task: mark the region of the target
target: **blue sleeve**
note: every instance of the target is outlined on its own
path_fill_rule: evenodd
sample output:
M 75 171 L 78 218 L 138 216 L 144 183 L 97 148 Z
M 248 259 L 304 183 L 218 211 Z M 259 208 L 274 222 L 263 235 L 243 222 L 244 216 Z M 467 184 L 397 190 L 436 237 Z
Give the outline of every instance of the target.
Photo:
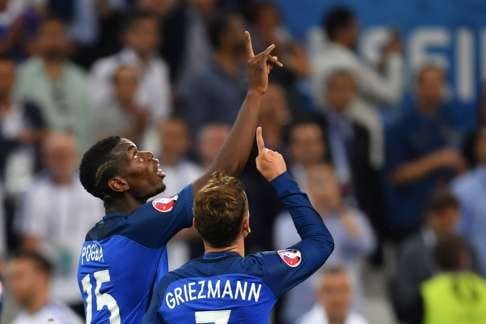
M 307 196 L 301 192 L 297 184 L 287 172 L 272 181 L 272 185 L 275 189 L 279 198 L 283 204 L 284 208 L 290 213 L 295 226 L 301 238 L 301 241 L 287 249 L 283 250 L 259 253 L 253 256 L 256 260 L 255 261 L 261 264 L 263 271 L 263 279 L 271 288 L 277 297 L 281 295 L 306 279 L 321 267 L 333 251 L 334 245 L 333 238 L 319 215 L 312 206 Z
M 181 191 L 178 195 L 167 198 L 158 198 L 139 207 L 132 215 L 127 218 L 128 225 L 124 234 L 125 235 L 146 246 L 156 248 L 163 246 L 179 231 L 192 225 L 193 213 L 192 214 L 193 197 L 192 186 L 190 185 Z

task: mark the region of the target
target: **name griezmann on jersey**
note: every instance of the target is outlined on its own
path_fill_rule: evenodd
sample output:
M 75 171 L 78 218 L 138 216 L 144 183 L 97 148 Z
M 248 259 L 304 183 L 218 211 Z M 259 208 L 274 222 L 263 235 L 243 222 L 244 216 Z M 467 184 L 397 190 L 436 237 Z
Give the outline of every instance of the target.
M 234 281 L 230 280 L 207 280 L 192 281 L 176 287 L 165 293 L 165 303 L 169 309 L 173 309 L 177 306 L 191 301 L 205 299 L 226 299 L 239 300 L 251 302 L 259 302 L 261 292 L 262 284 L 260 283 L 243 281 L 239 280 Z

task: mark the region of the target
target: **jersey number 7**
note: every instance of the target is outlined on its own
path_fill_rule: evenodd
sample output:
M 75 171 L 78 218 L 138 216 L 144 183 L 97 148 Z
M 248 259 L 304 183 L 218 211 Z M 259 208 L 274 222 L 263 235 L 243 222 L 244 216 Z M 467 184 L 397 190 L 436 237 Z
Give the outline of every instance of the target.
M 111 324 L 120 324 L 120 314 L 118 305 L 116 301 L 110 294 L 104 293 L 100 293 L 100 290 L 103 283 L 110 282 L 110 277 L 109 270 L 102 270 L 94 273 L 96 284 L 94 295 L 96 299 L 96 307 L 97 311 L 101 311 L 105 306 L 110 313 L 109 322 Z M 92 317 L 92 302 L 93 304 L 92 295 L 92 286 L 89 274 L 87 274 L 82 280 L 82 285 L 83 291 L 87 294 L 86 301 L 86 323 L 91 323 Z
M 216 311 L 201 311 L 195 312 L 195 323 L 198 324 L 227 324 L 229 321 L 231 310 L 220 310 Z

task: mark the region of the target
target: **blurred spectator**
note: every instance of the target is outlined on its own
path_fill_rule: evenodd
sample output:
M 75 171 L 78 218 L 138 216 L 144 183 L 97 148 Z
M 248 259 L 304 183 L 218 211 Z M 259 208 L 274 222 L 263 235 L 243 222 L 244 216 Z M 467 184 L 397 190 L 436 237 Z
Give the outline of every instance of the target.
M 381 102 L 391 106 L 400 103 L 403 87 L 402 75 L 403 63 L 401 52 L 401 41 L 396 37 L 391 37 L 384 47 L 382 60 L 384 68 L 383 73 L 380 73 L 364 60 L 357 56 L 356 52 L 359 36 L 359 28 L 357 19 L 353 12 L 347 7 L 338 6 L 332 8 L 326 13 L 321 25 L 328 42 L 321 48 L 310 51 L 312 65 L 314 86 L 316 99 L 322 104 L 325 100 L 322 95 L 322 85 L 326 83 L 330 72 L 337 68 L 343 68 L 351 71 L 356 81 L 359 96 L 349 112 L 355 120 L 366 126 L 369 132 L 371 149 L 369 158 L 371 163 L 376 167 L 383 166 L 384 153 L 383 127 L 377 109 Z M 313 39 L 311 46 L 324 42 Z
M 251 20 L 253 27 L 252 35 L 256 35 L 253 37 L 254 49 L 259 51 L 272 44 L 276 44 L 276 50 L 281 50 L 291 41 L 291 36 L 282 23 L 280 10 L 273 1 L 265 1 L 257 0 L 251 11 L 252 15 Z
M 280 151 L 284 150 L 283 136 L 284 128 L 290 120 L 290 114 L 285 92 L 284 88 L 278 84 L 274 83 L 270 83 L 266 92 L 262 98 L 259 114 L 259 124 L 265 131 L 264 135 L 267 147 Z
M 36 9 L 29 1 L 15 0 L 0 0 L 0 54 L 4 54 L 13 55 L 15 58 L 20 59 L 30 50 L 26 44 L 25 40 L 31 38 L 39 22 L 39 14 L 40 4 Z
M 77 47 L 75 61 L 85 68 L 90 67 L 94 61 L 101 57 L 105 57 L 114 54 L 120 50 L 122 46 L 120 36 L 119 38 L 120 31 L 123 27 L 123 22 L 126 15 L 127 5 L 127 1 L 123 0 L 77 0 L 75 3 L 76 7 L 70 24 L 73 38 L 76 42 Z M 63 0 L 57 0 L 58 2 Z
M 456 132 L 454 124 L 450 119 L 443 98 L 445 71 L 436 64 L 427 64 L 420 69 L 417 78 L 417 97 L 415 106 L 404 115 L 391 129 L 388 135 L 387 156 L 388 160 L 389 178 L 392 186 L 389 193 L 390 223 L 396 233 L 395 237 L 399 239 L 415 232 L 420 226 L 423 213 L 421 209 L 428 194 L 438 187 L 445 187 L 450 179 L 456 174 L 464 170 L 465 163 L 461 155 L 451 144 Z
M 477 142 L 481 136 L 481 131 L 486 125 L 486 83 L 484 83 L 481 88 L 479 99 L 479 104 L 477 110 L 476 128 L 464 136 L 463 147 L 463 152 L 469 168 L 475 168 L 482 161 L 477 161 L 478 157 L 476 151 L 477 146 Z
M 39 108 L 34 104 L 17 100 L 13 96 L 13 88 L 16 77 L 16 65 L 14 61 L 6 57 L 0 57 L 0 150 L 3 152 L 0 156 L 0 182 L 5 184 L 7 195 L 14 195 L 24 191 L 29 183 L 33 174 L 36 170 L 40 143 L 46 131 L 46 126 L 44 118 Z
M 198 153 L 201 164 L 204 169 L 208 169 L 214 158 L 215 158 L 224 142 L 229 134 L 231 128 L 226 124 L 222 124 L 215 123 L 207 125 L 200 130 L 198 136 Z
M 266 47 L 272 44 L 276 45 L 273 55 L 278 56 L 284 64 L 284 67 L 273 72 L 273 79 L 277 80 L 285 86 L 288 92 L 292 105 L 298 107 L 301 112 L 305 108 L 312 109 L 310 88 L 307 80 L 310 75 L 310 63 L 307 55 L 303 47 L 293 39 L 283 22 L 281 13 L 278 1 L 268 0 L 247 1 L 249 20 L 251 26 L 252 36 L 255 50 L 262 50 Z
M 272 233 L 269 233 L 268 229 L 273 227 L 275 219 L 281 210 L 281 204 L 270 184 L 265 179 L 256 169 L 254 157 L 256 150 L 254 150 L 251 155 L 242 176 L 242 180 L 245 186 L 248 198 L 252 203 L 250 206 L 250 213 L 252 216 L 252 234 L 248 239 L 246 243 L 246 249 L 249 251 L 267 250 L 272 249 L 273 239 Z M 279 84 L 271 82 L 268 87 L 267 91 L 262 98 L 259 114 L 259 124 L 264 130 L 265 144 L 271 148 L 277 150 L 285 151 L 283 135 L 284 135 L 284 127 L 288 123 L 290 116 L 285 90 Z
M 88 130 L 88 106 L 85 75 L 80 69 L 67 59 L 68 38 L 64 24 L 59 18 L 49 17 L 44 19 L 39 27 L 36 39 L 36 54 L 20 66 L 17 83 L 16 94 L 19 98 L 31 101 L 39 105 L 50 129 L 61 131 L 73 131 L 82 149 L 89 144 L 90 140 Z
M 183 187 L 192 182 L 202 175 L 202 169 L 197 165 L 186 158 L 191 145 L 188 127 L 184 120 L 176 117 L 172 117 L 161 123 L 159 129 L 161 146 L 160 153 L 160 161 L 161 167 L 167 175 L 164 181 L 166 185 L 166 189 L 164 193 L 170 196 L 178 193 Z
M 289 134 L 289 149 L 291 157 L 291 166 L 290 171 L 300 184 L 305 184 L 305 170 L 314 165 L 324 162 L 327 152 L 327 147 L 324 133 L 319 123 L 310 119 L 296 120 L 290 125 Z
M 357 95 L 356 83 L 350 70 L 337 69 L 329 72 L 326 82 L 322 90 L 326 99 L 325 120 L 330 155 L 330 159 L 335 168 L 337 177 L 346 198 L 357 201 L 358 205 L 370 219 L 376 232 L 381 235 L 384 231 L 383 226 L 384 214 L 383 193 L 380 170 L 373 165 L 368 158 L 371 150 L 371 137 L 369 131 L 353 116 L 352 111 Z
M 375 240 L 369 224 L 362 212 L 345 204 L 342 200 L 338 182 L 333 169 L 329 165 L 319 164 L 306 169 L 306 189 L 314 207 L 324 220 L 335 241 L 335 250 L 324 267 L 339 264 L 345 267 L 355 288 L 352 300 L 355 308 L 360 307 L 362 300 L 361 268 L 363 257 L 373 251 Z M 287 294 L 284 309 L 285 319 L 292 323 L 312 306 L 312 299 L 307 292 L 311 289 L 311 280 L 307 280 Z M 283 213 L 277 218 L 274 229 L 275 247 L 280 248 L 294 244 L 299 240 L 298 234 L 290 225 L 292 221 L 288 213 Z
M 187 155 L 191 145 L 190 137 L 186 122 L 178 117 L 171 117 L 165 121 L 162 121 L 159 126 L 160 146 L 160 166 L 167 175 L 164 181 L 166 188 L 163 194 L 165 196 L 173 196 L 182 190 L 184 186 L 194 181 L 202 175 L 203 171 L 198 165 L 187 159 Z M 176 269 L 188 261 L 192 255 L 199 256 L 201 244 L 199 237 L 192 229 L 187 229 L 178 233 L 168 244 L 168 249 L 169 265 L 171 269 Z
M 486 280 L 475 274 L 472 270 L 472 253 L 465 241 L 460 237 L 454 235 L 446 237 L 439 241 L 435 250 L 434 256 L 440 270 L 438 274 L 426 281 L 421 286 L 421 306 L 418 310 L 414 323 L 433 324 L 481 324 L 485 323 L 486 317 Z
M 458 200 L 449 192 L 440 190 L 433 193 L 427 205 L 425 213 L 426 224 L 420 232 L 403 243 L 400 250 L 398 262 L 398 270 L 396 275 L 392 282 L 392 286 L 391 294 L 397 317 L 411 324 L 419 323 L 413 320 L 413 310 L 419 297 L 420 285 L 434 274 L 437 269 L 434 260 L 433 253 L 438 241 L 447 236 L 455 233 L 460 217 Z
M 366 324 L 368 323 L 364 317 L 358 313 L 352 310 L 351 303 L 352 305 L 353 287 L 351 278 L 345 268 L 334 266 L 326 269 L 321 272 L 318 277 L 315 292 L 317 302 L 312 309 L 301 318 L 297 323 L 300 324 Z
M 87 232 L 104 214 L 101 202 L 87 193 L 80 184 L 77 173 L 77 150 L 74 137 L 70 134 L 50 134 L 45 143 L 43 149 L 43 156 L 46 169 L 46 173 L 39 176 L 29 189 L 19 208 L 19 216 L 18 229 L 22 236 L 22 244 L 25 249 L 42 252 L 55 265 L 52 286 L 53 297 L 69 304 L 78 314 L 84 314 L 84 309 L 76 281 L 76 271 L 81 245 Z
M 351 187 L 353 169 L 352 165 L 353 161 L 351 150 L 357 146 L 354 140 L 362 138 L 369 142 L 369 136 L 367 131 L 354 122 L 350 113 L 351 108 L 356 95 L 356 89 L 354 80 L 350 72 L 343 70 L 334 70 L 329 76 L 323 90 L 326 100 L 326 114 L 327 128 L 329 140 L 329 149 L 332 156 L 332 162 L 336 169 L 336 174 L 341 184 L 346 187 Z M 360 150 L 366 154 L 360 158 L 366 162 L 367 155 L 366 151 L 370 149 L 368 143 L 364 143 L 365 147 Z
M 141 106 L 149 110 L 151 117 L 155 120 L 167 117 L 171 111 L 170 89 L 168 69 L 165 63 L 157 56 L 157 52 L 159 35 L 159 23 L 156 16 L 150 13 L 142 12 L 136 12 L 127 21 L 123 36 L 124 49 L 120 52 L 112 56 L 101 59 L 95 63 L 91 71 L 90 90 L 94 105 L 100 108 L 111 101 L 115 95 L 112 80 L 114 73 L 119 65 L 127 65 L 135 67 L 138 71 L 139 77 L 139 85 L 136 95 L 136 103 Z
M 207 25 L 208 21 L 216 8 L 217 0 L 190 0 L 188 1 L 179 1 L 171 11 L 167 15 L 163 21 L 162 32 L 162 37 L 161 56 L 165 58 L 169 65 L 172 84 L 175 85 L 176 93 L 179 94 L 189 87 L 188 83 L 193 75 L 197 74 L 210 62 L 212 50 L 208 34 Z
M 244 89 L 241 76 L 243 65 L 246 61 L 245 55 L 244 22 L 241 16 L 235 13 L 225 14 L 220 13 L 209 22 L 209 37 L 214 50 L 214 54 L 211 62 L 205 66 L 204 70 L 192 76 L 187 89 L 183 91 L 185 106 L 184 114 L 193 133 L 208 123 L 224 123 L 231 124 L 235 119 L 244 98 Z
M 115 69 L 112 80 L 114 96 L 110 102 L 106 103 L 101 107 L 96 107 L 93 113 L 92 132 L 98 140 L 108 136 L 116 135 L 129 138 L 136 143 L 140 143 L 143 139 L 149 123 L 149 112 L 146 107 L 139 105 L 136 101 L 136 93 L 139 87 L 139 77 L 138 70 L 132 66 L 124 65 L 120 65 Z
M 7 287 L 12 296 L 22 309 L 12 322 L 12 324 L 32 324 L 47 323 L 82 324 L 81 319 L 74 312 L 64 305 L 55 301 L 51 300 L 49 293 L 50 282 L 53 269 L 49 261 L 40 255 L 34 252 L 21 252 L 9 261 L 5 270 Z
M 16 76 L 16 64 L 12 59 L 0 55 L 0 150 L 3 154 L 0 154 L 0 212 L 2 216 L 0 228 L 3 234 L 0 234 L 2 250 L 7 242 L 10 248 L 15 245 L 17 240 L 12 230 L 15 207 L 20 195 L 24 193 L 31 182 L 34 174 L 40 166 L 40 143 L 46 131 L 45 119 L 40 110 L 35 104 L 13 98 L 13 88 Z
M 456 179 L 452 184 L 452 188 L 460 202 L 462 214 L 462 218 L 460 224 L 460 232 L 470 243 L 477 253 L 481 274 L 486 276 L 486 202 L 486 127 L 481 127 L 476 136 L 475 157 L 477 164 L 476 168 L 464 175 Z
M 6 255 L 7 249 L 7 240 L 6 211 L 4 207 L 4 198 L 3 187 L 0 181 L 0 257 L 2 258 Z M 2 304 L 1 291 L 1 279 L 0 281 L 0 319 L 1 317 Z

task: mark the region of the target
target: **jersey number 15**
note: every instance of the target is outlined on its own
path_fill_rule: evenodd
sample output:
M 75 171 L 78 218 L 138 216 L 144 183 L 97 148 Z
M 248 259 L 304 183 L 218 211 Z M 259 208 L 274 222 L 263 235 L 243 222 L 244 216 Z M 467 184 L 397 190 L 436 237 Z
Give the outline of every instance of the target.
M 94 277 L 96 284 L 94 291 L 94 295 L 96 299 L 96 310 L 101 311 L 105 306 L 110 314 L 109 320 L 111 324 L 120 324 L 120 314 L 118 305 L 116 301 L 110 294 L 104 293 L 100 293 L 101 286 L 105 283 L 110 282 L 110 275 L 108 270 L 102 270 L 94 273 Z M 92 318 L 93 306 L 92 308 L 93 301 L 92 286 L 89 274 L 88 274 L 82 278 L 82 285 L 83 291 L 87 294 L 86 301 L 86 323 L 91 323 Z

